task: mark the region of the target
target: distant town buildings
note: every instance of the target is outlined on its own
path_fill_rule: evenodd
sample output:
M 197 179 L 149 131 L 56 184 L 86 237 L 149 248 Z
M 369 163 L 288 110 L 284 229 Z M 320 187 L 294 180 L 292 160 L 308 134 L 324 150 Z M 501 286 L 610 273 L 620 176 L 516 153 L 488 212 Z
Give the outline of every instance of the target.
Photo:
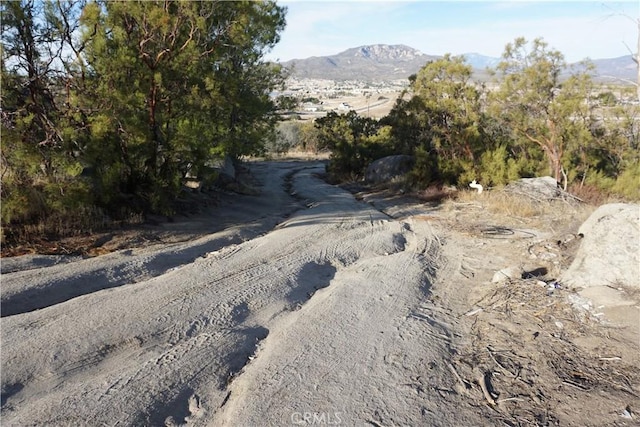
M 348 96 L 361 96 L 367 94 L 386 94 L 395 93 L 401 91 L 407 87 L 409 83 L 407 79 L 385 82 L 345 81 L 339 81 L 316 79 L 299 79 L 291 77 L 285 82 L 285 89 L 275 94 L 278 96 L 290 96 L 302 98 L 315 97 L 333 99 Z
M 322 79 L 303 79 L 291 77 L 285 83 L 285 88 L 281 91 L 271 93 L 272 98 L 283 97 L 294 98 L 298 100 L 298 107 L 295 111 L 291 111 L 288 115 L 296 115 L 303 119 L 323 116 L 328 112 L 333 111 L 344 113 L 354 109 L 361 114 L 369 114 L 369 108 L 388 103 L 390 106 L 400 93 L 407 88 L 409 83 L 407 79 L 384 82 L 348 81 L 337 81 Z

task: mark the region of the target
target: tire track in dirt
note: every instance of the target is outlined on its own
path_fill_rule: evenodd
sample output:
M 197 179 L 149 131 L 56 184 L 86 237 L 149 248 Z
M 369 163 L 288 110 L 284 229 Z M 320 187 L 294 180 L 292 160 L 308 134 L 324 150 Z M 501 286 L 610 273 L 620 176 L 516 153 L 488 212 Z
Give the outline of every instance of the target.
M 230 398 L 215 425 L 254 425 L 258 423 L 273 425 L 296 424 L 296 417 L 312 414 L 351 425 L 369 421 L 383 425 L 410 423 L 422 418 L 416 390 L 413 384 L 420 375 L 412 375 L 412 365 L 406 366 L 402 358 L 418 357 L 412 344 L 422 336 L 425 325 L 408 316 L 426 296 L 433 270 L 438 261 L 437 245 L 433 236 L 425 237 L 430 231 L 422 229 L 418 237 L 407 223 L 387 222 L 385 228 L 377 233 L 387 233 L 398 250 L 386 255 L 377 255 L 361 259 L 350 265 L 338 268 L 328 287 L 320 291 L 296 313 L 285 316 L 271 327 L 271 334 L 262 344 L 255 361 L 247 367 L 230 388 Z M 439 343 L 426 343 L 419 353 L 436 355 L 449 350 Z M 398 381 L 403 378 L 409 386 L 405 391 L 398 392 Z M 450 371 L 441 376 L 449 380 Z
M 142 249 L 124 250 L 96 258 L 76 259 L 71 262 L 20 271 L 13 271 L 7 267 L 8 272 L 3 274 L 3 291 L 0 297 L 0 317 L 10 316 L 48 307 L 87 294 L 128 284 L 149 280 L 181 266 L 190 264 L 202 256 L 254 238 L 272 229 L 283 215 L 287 217 L 304 206 L 294 203 L 295 198 L 289 194 L 291 176 L 302 170 L 309 169 L 308 165 L 296 163 L 289 165 L 285 163 L 276 168 L 271 167 L 267 186 L 263 186 L 264 197 L 272 202 L 268 210 L 249 220 L 241 227 L 230 227 L 226 230 L 191 241 Z M 16 265 L 25 264 L 16 261 Z M 234 255 L 232 250 L 228 256 Z
M 47 308 L 2 319 L 2 343 L 13 343 L 2 352 L 4 402 L 1 415 L 8 426 L 45 422 L 50 425 L 119 423 L 129 425 L 196 422 L 214 419 L 217 410 L 228 397 L 227 383 L 237 381 L 239 371 L 250 362 L 259 342 L 270 335 L 273 321 L 291 315 L 295 307 L 320 298 L 339 270 L 348 271 L 364 259 L 388 257 L 407 249 L 410 238 L 404 236 L 408 231 L 365 205 L 356 202 L 347 194 L 322 183 L 312 176 L 312 170 L 304 170 L 294 181 L 312 180 L 304 185 L 314 187 L 314 194 L 304 195 L 313 201 L 313 207 L 292 217 L 272 233 L 218 252 L 149 280 L 92 293 Z

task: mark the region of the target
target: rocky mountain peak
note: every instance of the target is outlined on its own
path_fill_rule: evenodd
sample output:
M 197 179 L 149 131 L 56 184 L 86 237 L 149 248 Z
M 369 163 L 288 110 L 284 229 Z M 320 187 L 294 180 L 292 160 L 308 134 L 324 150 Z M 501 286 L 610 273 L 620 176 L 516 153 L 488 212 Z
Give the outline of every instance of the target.
M 442 57 L 423 53 L 418 50 L 405 45 L 372 44 L 355 47 L 333 55 L 292 60 L 281 63 L 285 68 L 293 70 L 293 75 L 299 78 L 313 78 L 335 80 L 388 81 L 408 78 L 412 74 L 416 73 L 428 62 Z M 617 81 L 621 78 L 628 80 L 635 79 L 636 67 L 628 54 L 624 57 L 598 60 L 593 61 L 596 66 L 596 75 L 607 81 Z M 475 69 L 479 74 L 484 73 L 487 67 L 494 67 L 500 62 L 500 58 L 491 57 L 476 53 L 464 53 L 465 61 Z M 478 78 L 487 78 L 485 75 Z
M 372 60 L 381 62 L 390 61 L 411 61 L 419 57 L 424 55 L 419 51 L 408 46 L 404 45 L 397 45 L 375 44 L 373 45 L 367 45 L 348 50 L 353 56 L 367 58 Z

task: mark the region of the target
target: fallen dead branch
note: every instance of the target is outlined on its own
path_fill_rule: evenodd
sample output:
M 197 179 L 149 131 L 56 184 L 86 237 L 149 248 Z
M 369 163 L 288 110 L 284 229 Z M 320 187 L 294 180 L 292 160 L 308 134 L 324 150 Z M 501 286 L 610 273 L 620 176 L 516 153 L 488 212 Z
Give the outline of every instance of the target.
M 473 305 L 474 309 L 459 317 L 461 322 L 468 324 L 471 338 L 456 356 L 461 360 L 454 374 L 462 385 L 472 378 L 480 387 L 486 407 L 484 415 L 506 425 L 550 425 L 563 419 L 569 424 L 572 419 L 585 419 L 584 412 L 587 408 L 597 424 L 597 416 L 612 413 L 614 407 L 624 408 L 630 398 L 637 399 L 640 382 L 640 368 L 615 355 L 609 355 L 599 347 L 592 351 L 576 344 L 576 340 L 597 339 L 606 342 L 614 338 L 616 328 L 605 328 L 600 320 L 589 311 L 577 312 L 569 301 L 570 290 L 540 285 L 536 279 L 516 279 L 489 287 Z M 598 405 L 592 404 L 588 407 L 576 407 L 575 401 L 590 402 L 595 392 L 599 396 Z M 502 402 L 518 402 L 496 413 L 494 408 Z M 498 399 L 493 390 L 510 397 Z M 618 344 L 625 345 L 619 338 Z
M 477 381 L 479 384 L 482 390 L 484 396 L 487 401 L 490 405 L 496 405 L 496 402 L 490 393 L 488 387 L 487 382 L 487 378 L 489 374 L 485 373 L 483 373 L 478 377 Z
M 469 389 L 470 387 L 460 376 L 457 372 L 453 365 L 450 363 L 448 363 L 448 366 L 451 371 L 454 375 L 458 381 L 464 389 Z

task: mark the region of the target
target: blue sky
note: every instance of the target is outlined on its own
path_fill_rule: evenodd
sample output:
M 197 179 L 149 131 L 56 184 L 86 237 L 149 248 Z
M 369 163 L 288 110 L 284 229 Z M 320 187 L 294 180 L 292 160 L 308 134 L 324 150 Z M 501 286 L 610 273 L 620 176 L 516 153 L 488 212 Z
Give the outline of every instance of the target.
M 267 59 L 286 61 L 292 59 L 335 54 L 352 47 L 369 44 L 405 44 L 428 54 L 441 55 L 445 53 L 459 54 L 474 52 L 497 57 L 501 55 L 506 44 L 521 35 L 530 40 L 540 36 L 552 47 L 563 53 L 570 63 L 589 57 L 593 59 L 617 57 L 629 54 L 625 42 L 634 52 L 637 46 L 638 26 L 632 19 L 640 19 L 640 0 L 624 1 L 529 1 L 511 1 L 505 2 L 471 1 L 324 1 L 299 0 L 277 2 L 287 8 L 287 26 L 278 45 L 267 55 Z

